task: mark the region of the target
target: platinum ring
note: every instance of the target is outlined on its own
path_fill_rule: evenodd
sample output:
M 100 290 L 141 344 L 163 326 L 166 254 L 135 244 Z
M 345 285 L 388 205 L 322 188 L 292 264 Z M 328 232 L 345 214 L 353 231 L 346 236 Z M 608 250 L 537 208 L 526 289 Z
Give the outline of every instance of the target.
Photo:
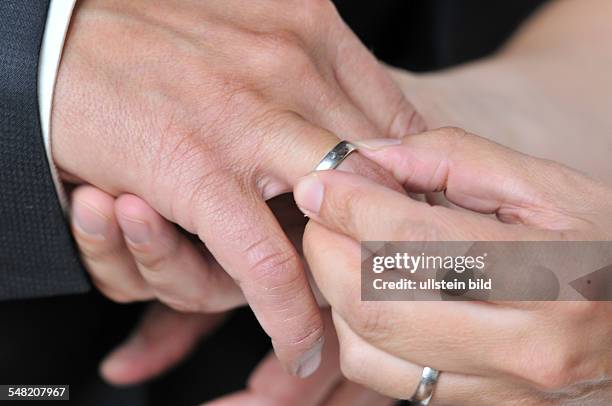
M 438 370 L 428 367 L 424 367 L 422 372 L 421 379 L 413 395 L 409 400 L 409 405 L 414 406 L 428 406 L 432 398 L 440 373 Z
M 345 141 L 341 141 L 326 154 L 316 167 L 314 171 L 330 170 L 335 169 L 353 152 L 357 150 L 357 147 L 349 142 Z

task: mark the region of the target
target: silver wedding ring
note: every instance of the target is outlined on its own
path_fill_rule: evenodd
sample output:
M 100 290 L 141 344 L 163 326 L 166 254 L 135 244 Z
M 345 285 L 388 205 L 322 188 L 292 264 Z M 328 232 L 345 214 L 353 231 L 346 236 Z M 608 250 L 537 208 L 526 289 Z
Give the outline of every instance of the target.
M 356 146 L 346 141 L 342 141 L 333 148 L 328 152 L 315 168 L 315 171 L 329 170 L 338 168 L 339 165 L 353 152 L 357 150 Z
M 428 406 L 432 398 L 440 373 L 438 370 L 429 367 L 425 367 L 422 372 L 421 379 L 413 395 L 409 400 L 409 405 L 414 406 Z

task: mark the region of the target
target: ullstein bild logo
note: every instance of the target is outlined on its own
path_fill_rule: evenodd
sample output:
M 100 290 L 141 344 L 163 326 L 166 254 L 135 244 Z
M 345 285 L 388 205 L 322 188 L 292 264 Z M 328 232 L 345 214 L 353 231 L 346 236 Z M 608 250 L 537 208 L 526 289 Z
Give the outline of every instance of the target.
M 553 241 L 531 242 L 480 242 L 362 242 L 362 300 L 474 300 L 519 301 L 592 300 L 605 301 L 612 300 L 612 241 L 584 242 Z

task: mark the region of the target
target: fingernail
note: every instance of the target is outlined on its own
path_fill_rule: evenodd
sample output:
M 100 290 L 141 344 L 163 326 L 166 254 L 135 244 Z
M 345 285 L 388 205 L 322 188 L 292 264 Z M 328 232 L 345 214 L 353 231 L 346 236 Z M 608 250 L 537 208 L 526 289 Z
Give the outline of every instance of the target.
M 381 138 L 379 139 L 371 139 L 354 142 L 357 146 L 371 150 L 377 150 L 388 147 L 400 145 L 403 141 L 401 139 L 393 138 Z
M 321 339 L 309 350 L 303 355 L 298 364 L 298 367 L 296 371 L 296 375 L 301 378 L 305 378 L 313 374 L 317 370 L 321 363 L 322 357 L 322 350 L 324 341 L 325 340 Z
M 140 245 L 149 243 L 151 238 L 151 233 L 150 228 L 147 222 L 142 221 L 130 218 L 123 217 L 121 223 L 121 227 L 127 240 L 131 243 L 136 245 Z
M 321 207 L 324 195 L 324 186 L 317 175 L 313 174 L 301 179 L 296 186 L 294 190 L 294 197 L 299 208 L 306 214 L 318 214 Z
M 75 226 L 82 232 L 87 235 L 100 239 L 104 239 L 110 219 L 94 207 L 81 201 L 74 205 L 73 212 Z

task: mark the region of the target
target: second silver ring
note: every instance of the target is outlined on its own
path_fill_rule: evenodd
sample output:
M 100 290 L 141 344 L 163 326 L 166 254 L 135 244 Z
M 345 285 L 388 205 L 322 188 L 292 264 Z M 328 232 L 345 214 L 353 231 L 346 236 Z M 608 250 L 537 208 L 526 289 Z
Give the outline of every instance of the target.
M 408 401 L 409 406 L 428 406 L 433 396 L 434 392 L 440 373 L 438 370 L 428 367 L 424 367 L 422 373 L 421 378 L 413 395 Z

